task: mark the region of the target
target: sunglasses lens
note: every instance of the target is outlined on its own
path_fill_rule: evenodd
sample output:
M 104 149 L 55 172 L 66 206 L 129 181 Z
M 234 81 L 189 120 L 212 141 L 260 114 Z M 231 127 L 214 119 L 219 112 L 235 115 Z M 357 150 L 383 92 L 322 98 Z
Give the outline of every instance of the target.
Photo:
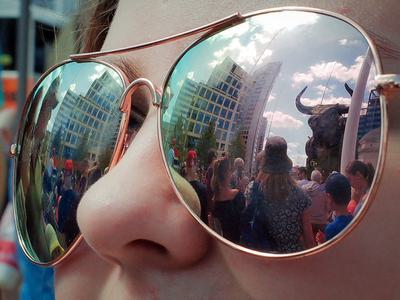
M 359 160 L 365 165 L 377 167 L 380 149 L 381 109 L 379 95 L 372 85 L 375 74 L 374 60 L 367 40 L 360 31 L 348 23 L 327 15 L 310 12 L 283 11 L 253 16 L 239 24 L 215 33 L 192 46 L 179 60 L 170 74 L 164 91 L 161 118 L 162 140 L 165 158 L 179 195 L 194 213 L 214 231 L 235 244 L 265 252 L 284 253 L 301 251 L 315 245 L 315 233 L 329 225 L 335 207 L 328 207 L 323 182 L 333 170 L 348 175 L 345 170 L 351 161 Z M 313 233 L 305 232 L 302 219 L 312 225 Z M 304 177 L 298 177 L 296 165 L 304 167 Z M 354 189 L 359 188 L 349 175 L 349 179 Z M 368 180 L 363 193 L 372 182 Z M 374 173 L 370 171 L 368 178 L 373 178 Z
M 119 131 L 122 115 L 119 108 L 124 88 L 123 80 L 115 70 L 103 64 L 91 62 L 69 62 L 55 69 L 42 79 L 33 92 L 25 109 L 18 138 L 19 147 L 15 180 L 16 194 L 15 210 L 17 231 L 24 251 L 33 261 L 42 264 L 48 264 L 60 258 L 70 247 L 80 234 L 76 219 L 76 212 L 80 199 L 89 186 L 99 179 L 110 164 Z

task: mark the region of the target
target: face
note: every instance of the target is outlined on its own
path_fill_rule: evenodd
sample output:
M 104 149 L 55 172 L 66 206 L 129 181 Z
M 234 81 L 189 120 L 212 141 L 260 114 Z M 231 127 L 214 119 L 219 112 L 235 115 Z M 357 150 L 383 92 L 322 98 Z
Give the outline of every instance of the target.
M 176 298 L 183 297 L 191 299 L 225 298 L 242 299 L 250 298 L 299 299 L 319 298 L 331 291 L 332 295 L 362 298 L 374 298 L 378 295 L 394 296 L 389 294 L 397 289 L 400 267 L 394 263 L 400 259 L 398 249 L 400 241 L 397 229 L 400 224 L 399 218 L 393 212 L 397 206 L 394 197 L 386 197 L 378 191 L 379 201 L 372 205 L 367 216 L 351 234 L 351 239 L 346 238 L 326 251 L 294 260 L 273 261 L 254 257 L 229 248 L 208 235 L 179 201 L 165 171 L 157 134 L 157 111 L 149 102 L 149 109 L 146 119 L 120 162 L 89 189 L 82 199 L 78 211 L 78 221 L 84 240 L 69 258 L 57 267 L 56 274 L 57 299 L 85 298 L 94 299 L 119 299 Z M 275 6 L 269 1 L 238 1 L 233 4 L 229 1 L 184 1 L 152 1 L 146 4 L 135 1 L 121 0 L 103 49 L 112 49 L 157 39 L 196 27 L 230 14 L 238 9 L 241 13 Z M 400 39 L 395 21 L 394 9 L 388 7 L 398 5 L 395 0 L 385 4 L 367 4 L 361 1 L 351 1 L 345 4 L 335 4 L 331 1 L 298 1 L 298 5 L 316 6 L 348 15 L 370 30 L 381 35 L 399 47 Z M 151 79 L 155 85 L 161 86 L 164 77 L 177 57 L 194 38 L 184 40 L 128 54 L 127 59 L 140 71 L 141 76 Z M 398 58 L 384 57 L 384 71 L 399 73 L 400 67 Z M 279 1 L 280 6 L 293 5 L 293 1 Z M 373 291 L 364 287 L 373 284 Z M 388 186 L 389 190 L 395 190 L 399 187 Z M 343 272 L 350 275 L 343 278 Z M 380 24 L 378 29 L 373 24 Z

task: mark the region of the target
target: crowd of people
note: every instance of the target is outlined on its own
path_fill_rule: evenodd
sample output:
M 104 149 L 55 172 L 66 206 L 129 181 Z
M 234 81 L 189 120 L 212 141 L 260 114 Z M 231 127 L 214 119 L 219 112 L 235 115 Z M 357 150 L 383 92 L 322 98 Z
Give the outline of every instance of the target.
M 334 171 L 330 174 L 318 169 L 311 170 L 301 166 L 294 166 L 287 154 L 287 144 L 284 138 L 277 136 L 268 138 L 264 150 L 257 155 L 258 172 L 254 177 L 246 173 L 244 159 L 239 157 L 231 157 L 224 151 L 219 158 L 216 150 L 212 149 L 208 152 L 207 170 L 200 168 L 195 148 L 192 144 L 183 163 L 179 163 L 178 152 L 174 139 L 168 155 L 169 166 L 179 169 L 182 176 L 188 180 L 196 192 L 201 206 L 201 220 L 225 238 L 234 243 L 257 250 L 276 253 L 289 253 L 301 251 L 330 240 L 342 231 L 359 211 L 371 185 L 374 174 L 374 167 L 359 160 L 350 161 L 344 174 Z

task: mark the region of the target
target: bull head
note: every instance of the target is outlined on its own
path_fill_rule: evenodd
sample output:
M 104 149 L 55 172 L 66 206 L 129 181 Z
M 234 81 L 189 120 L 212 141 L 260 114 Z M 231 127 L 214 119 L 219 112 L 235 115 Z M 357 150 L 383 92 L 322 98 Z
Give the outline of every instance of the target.
M 348 113 L 349 108 L 347 105 L 339 104 L 324 104 L 326 105 L 321 104 L 314 106 L 307 106 L 301 103 L 301 97 L 304 93 L 308 86 L 304 86 L 306 87 L 297 95 L 296 100 L 296 106 L 298 110 L 302 113 L 309 115 L 320 115 L 327 110 L 332 107 L 336 107 L 337 112 L 341 115 L 344 114 Z

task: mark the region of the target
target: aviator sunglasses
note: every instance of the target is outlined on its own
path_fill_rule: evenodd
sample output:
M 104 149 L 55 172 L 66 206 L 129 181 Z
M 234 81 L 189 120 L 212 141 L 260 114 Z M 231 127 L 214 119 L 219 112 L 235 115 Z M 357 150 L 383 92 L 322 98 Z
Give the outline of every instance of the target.
M 398 96 L 399 75 L 383 75 L 377 49 L 366 33 L 354 22 L 338 14 L 310 8 L 279 8 L 242 15 L 238 14 L 199 28 L 152 42 L 114 50 L 73 55 L 68 60 L 49 69 L 39 80 L 30 94 L 24 108 L 16 142 L 10 150 L 15 160 L 14 183 L 14 207 L 18 239 L 26 256 L 34 263 L 47 266 L 58 264 L 69 255 L 82 239 L 76 220 L 77 206 L 87 189 L 116 165 L 143 122 L 146 114 L 135 102 L 135 91 L 143 86 L 148 89 L 159 114 L 159 140 L 166 170 L 177 196 L 195 219 L 212 235 L 237 250 L 272 259 L 295 258 L 319 252 L 347 236 L 361 220 L 377 191 L 386 157 L 397 140 L 388 133 L 388 128 L 399 126 L 390 115 L 400 110 L 392 99 Z M 284 169 L 296 182 L 299 165 L 307 174 L 318 169 L 323 179 L 333 172 L 346 173 L 346 166 L 354 160 L 361 161 L 375 168 L 374 179 L 367 192 L 361 209 L 345 229 L 329 241 L 310 247 L 302 246 L 302 226 L 299 217 L 293 218 L 290 213 L 299 209 L 286 203 L 285 209 L 265 214 L 265 235 L 271 235 L 282 226 L 288 226 L 283 239 L 294 240 L 300 246 L 290 249 L 252 244 L 245 240 L 241 228 L 254 229 L 255 217 L 244 212 L 252 203 L 252 186 L 266 168 L 277 170 Z M 100 57 L 149 48 L 201 33 L 206 33 L 181 54 L 168 73 L 162 89 L 157 90 L 149 79 L 141 78 L 131 81 L 121 68 Z M 284 138 L 279 140 L 286 155 L 269 158 L 265 146 L 277 136 Z M 242 200 L 217 201 L 216 191 L 228 187 L 243 195 Z M 327 224 L 329 209 L 324 212 L 322 224 Z

